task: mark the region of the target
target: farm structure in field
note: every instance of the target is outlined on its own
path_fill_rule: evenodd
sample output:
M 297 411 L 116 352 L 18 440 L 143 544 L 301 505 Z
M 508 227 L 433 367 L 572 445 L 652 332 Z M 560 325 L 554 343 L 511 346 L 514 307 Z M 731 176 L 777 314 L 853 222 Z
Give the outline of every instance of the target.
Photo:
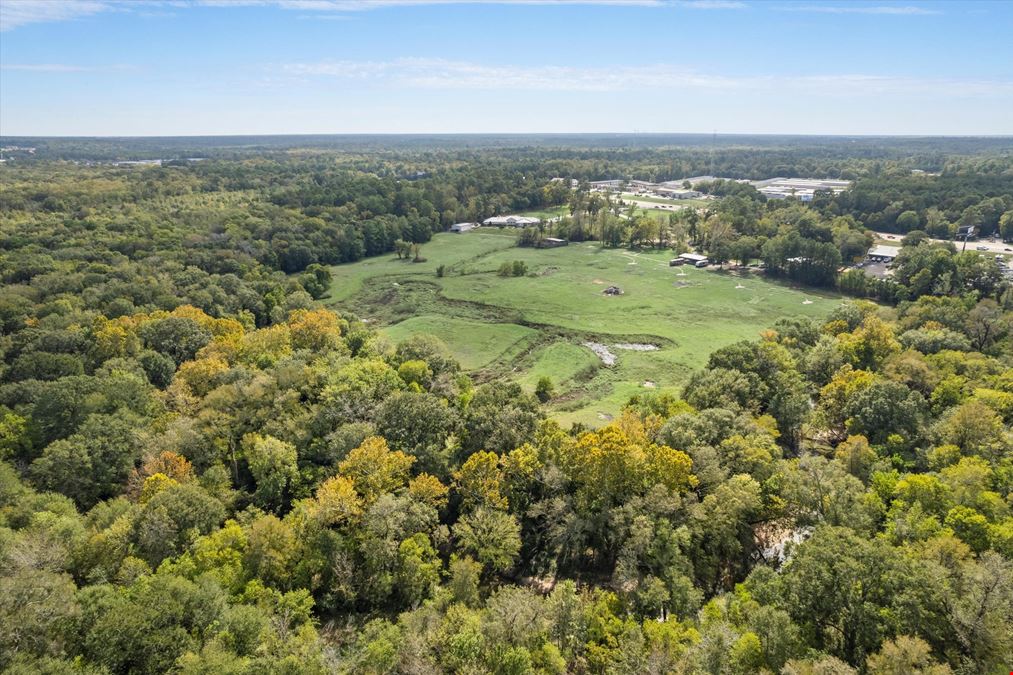
M 539 241 L 538 246 L 540 248 L 554 248 L 563 246 L 567 246 L 569 242 L 565 239 L 550 237 L 545 237 Z
M 670 265 L 689 264 L 699 268 L 705 267 L 709 265 L 709 260 L 706 255 L 691 253 L 683 253 L 674 260 L 670 261 Z M 683 261 L 680 263 L 675 261 Z
M 540 224 L 541 220 L 539 218 L 510 215 L 508 216 L 497 216 L 491 217 L 483 221 L 483 225 L 501 227 L 513 227 L 522 228 Z
M 464 223 L 458 223 L 451 226 L 450 229 L 451 232 L 460 233 L 464 233 L 479 227 L 479 223 L 466 222 Z

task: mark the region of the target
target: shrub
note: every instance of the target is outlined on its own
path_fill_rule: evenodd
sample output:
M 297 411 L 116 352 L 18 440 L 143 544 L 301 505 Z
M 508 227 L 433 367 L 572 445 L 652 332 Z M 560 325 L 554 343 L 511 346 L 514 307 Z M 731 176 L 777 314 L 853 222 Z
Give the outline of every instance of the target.
M 554 386 L 551 379 L 547 376 L 543 376 L 537 382 L 535 390 L 535 394 L 541 403 L 546 403 L 551 399 L 554 393 Z

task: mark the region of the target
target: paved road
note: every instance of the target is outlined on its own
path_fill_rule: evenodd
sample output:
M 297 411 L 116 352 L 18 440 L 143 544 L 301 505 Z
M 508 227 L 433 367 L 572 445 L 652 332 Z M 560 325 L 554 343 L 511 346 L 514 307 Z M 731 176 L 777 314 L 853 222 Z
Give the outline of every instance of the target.
M 966 250 L 976 250 L 980 247 L 987 247 L 987 252 L 996 253 L 1003 253 L 1008 254 L 1013 253 L 1013 243 L 1006 243 L 999 241 L 993 242 L 986 240 L 971 241 L 967 242 Z M 877 237 L 893 244 L 899 246 L 903 235 L 899 235 L 880 232 L 873 232 Z M 959 251 L 965 242 L 961 241 L 950 242 L 955 244 Z M 930 239 L 934 242 L 943 242 L 946 240 Z

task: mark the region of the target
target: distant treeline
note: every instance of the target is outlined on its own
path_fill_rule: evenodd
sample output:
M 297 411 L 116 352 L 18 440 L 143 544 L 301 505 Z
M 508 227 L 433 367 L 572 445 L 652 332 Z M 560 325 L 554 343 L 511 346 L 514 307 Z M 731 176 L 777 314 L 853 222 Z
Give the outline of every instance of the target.
M 189 157 L 232 157 L 298 150 L 353 153 L 430 152 L 468 152 L 486 150 L 527 152 L 568 150 L 633 155 L 644 159 L 717 150 L 727 157 L 756 152 L 789 152 L 795 157 L 823 157 L 829 159 L 902 159 L 916 156 L 928 163 L 941 167 L 947 157 L 1013 152 L 1013 137 L 905 137 L 712 134 L 618 134 L 369 134 L 137 137 L 24 137 L 0 136 L 0 146 L 35 147 L 37 159 L 105 160 L 179 159 Z M 715 169 L 729 170 L 735 168 L 720 164 L 716 157 Z M 710 164 L 704 164 L 698 173 L 709 173 Z

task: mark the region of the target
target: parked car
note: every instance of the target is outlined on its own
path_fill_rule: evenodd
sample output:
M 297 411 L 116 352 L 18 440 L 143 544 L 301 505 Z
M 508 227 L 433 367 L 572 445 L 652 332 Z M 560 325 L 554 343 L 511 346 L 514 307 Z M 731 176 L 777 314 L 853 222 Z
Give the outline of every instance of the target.
M 979 246 L 975 248 L 977 249 L 975 250 L 982 251 L 987 251 L 989 250 L 987 246 Z

